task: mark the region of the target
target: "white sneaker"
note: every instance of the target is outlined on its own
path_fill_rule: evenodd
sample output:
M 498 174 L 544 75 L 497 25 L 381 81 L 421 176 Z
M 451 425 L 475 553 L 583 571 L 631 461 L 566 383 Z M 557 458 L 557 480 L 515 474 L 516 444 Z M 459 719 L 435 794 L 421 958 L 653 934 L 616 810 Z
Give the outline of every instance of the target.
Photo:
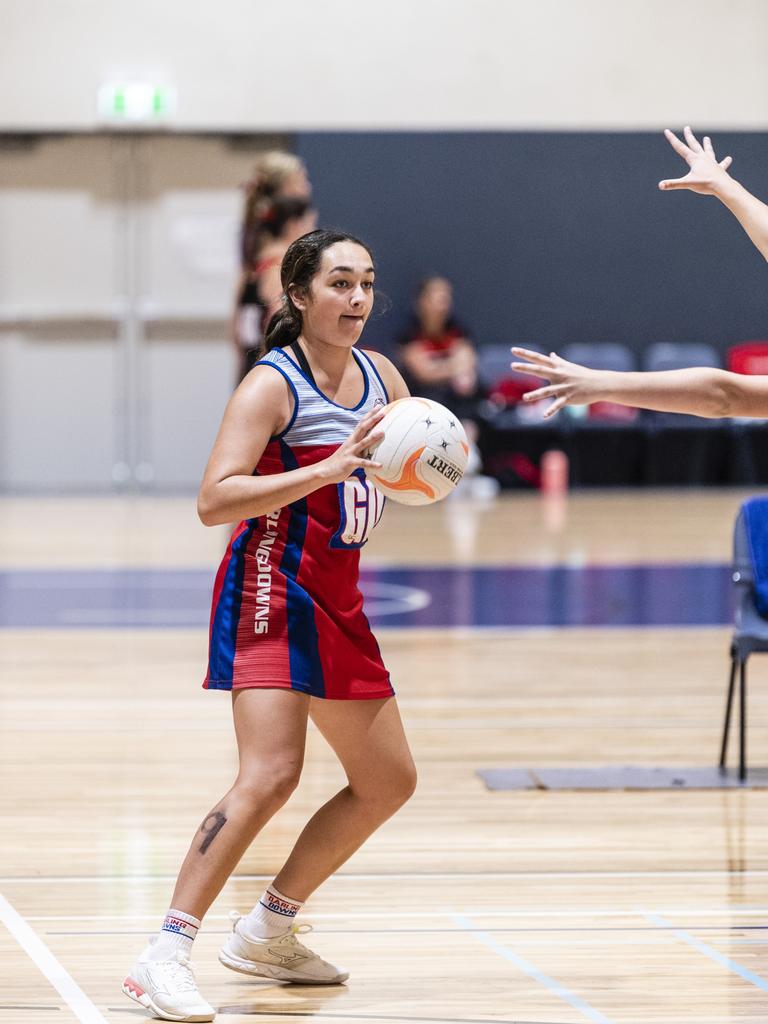
M 313 930 L 309 924 L 295 925 L 288 932 L 271 939 L 253 938 L 244 934 L 240 922 L 244 919 L 234 910 L 229 916 L 233 923 L 233 930 L 219 953 L 219 961 L 230 969 L 246 974 L 302 984 L 334 984 L 343 982 L 350 976 L 348 972 L 323 960 L 297 940 L 297 935 Z
M 189 958 L 179 951 L 174 959 L 153 962 L 140 960 L 122 983 L 122 992 L 163 1020 L 179 1022 L 207 1022 L 215 1020 L 216 1011 L 200 996 Z

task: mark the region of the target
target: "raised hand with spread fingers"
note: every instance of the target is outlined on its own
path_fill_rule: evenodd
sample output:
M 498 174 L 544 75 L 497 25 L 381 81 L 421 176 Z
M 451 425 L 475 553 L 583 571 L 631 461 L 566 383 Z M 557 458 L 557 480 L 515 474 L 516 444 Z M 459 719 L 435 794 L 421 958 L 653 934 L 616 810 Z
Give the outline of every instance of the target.
M 715 195 L 732 212 L 763 256 L 768 260 L 768 206 L 755 197 L 728 173 L 733 160 L 729 155 L 718 161 L 711 139 L 706 135 L 700 143 L 689 125 L 683 129 L 684 142 L 667 128 L 664 133 L 671 146 L 688 164 L 689 170 L 685 176 L 675 179 L 666 179 L 659 182 L 659 187 L 663 192 L 685 189 L 704 195 Z
M 672 147 L 689 165 L 690 171 L 682 178 L 662 180 L 659 184 L 660 190 L 686 189 L 702 194 L 718 194 L 718 190 L 727 187 L 727 183 L 733 181 L 727 172 L 732 163 L 732 156 L 727 156 L 718 162 L 711 140 L 708 136 L 703 136 L 703 143 L 699 142 L 690 127 L 686 126 L 683 131 L 685 142 L 681 141 L 671 130 L 665 129 L 664 135 Z

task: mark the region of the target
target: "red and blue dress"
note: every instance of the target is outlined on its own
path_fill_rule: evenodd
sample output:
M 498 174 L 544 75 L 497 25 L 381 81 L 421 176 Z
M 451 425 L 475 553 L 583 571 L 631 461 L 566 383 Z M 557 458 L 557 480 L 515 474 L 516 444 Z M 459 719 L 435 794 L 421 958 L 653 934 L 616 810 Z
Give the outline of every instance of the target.
M 204 688 L 229 690 L 254 687 L 286 688 L 329 699 L 371 699 L 391 696 L 394 691 L 363 608 L 363 598 L 358 586 L 359 552 L 382 515 L 384 499 L 361 469 L 342 483 L 326 485 L 281 509 L 240 523 L 233 533 L 215 580 L 210 628 L 209 663 Z M 352 409 L 334 403 L 321 392 L 285 350 L 276 347 L 259 362 L 284 376 L 295 401 L 292 417 L 284 431 L 270 440 L 254 472 L 260 475 L 280 473 L 321 461 L 333 453 L 367 413 L 389 401 L 386 389 L 372 361 L 365 352 L 352 350 L 365 384 L 360 403 Z

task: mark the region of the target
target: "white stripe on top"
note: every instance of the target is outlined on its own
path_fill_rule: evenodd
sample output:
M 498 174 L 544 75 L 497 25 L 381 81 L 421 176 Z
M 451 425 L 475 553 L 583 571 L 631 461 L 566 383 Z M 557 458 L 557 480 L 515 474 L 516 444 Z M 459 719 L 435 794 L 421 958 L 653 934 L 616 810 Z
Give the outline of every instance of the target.
M 298 446 L 339 444 L 346 440 L 359 421 L 377 406 L 388 404 L 389 398 L 383 383 L 371 359 L 365 352 L 351 349 L 364 378 L 364 393 L 358 405 L 351 409 L 337 404 L 327 397 L 308 379 L 289 353 L 278 347 L 271 350 L 259 362 L 275 366 L 287 379 L 293 391 L 295 405 L 292 419 L 281 437 L 289 446 Z

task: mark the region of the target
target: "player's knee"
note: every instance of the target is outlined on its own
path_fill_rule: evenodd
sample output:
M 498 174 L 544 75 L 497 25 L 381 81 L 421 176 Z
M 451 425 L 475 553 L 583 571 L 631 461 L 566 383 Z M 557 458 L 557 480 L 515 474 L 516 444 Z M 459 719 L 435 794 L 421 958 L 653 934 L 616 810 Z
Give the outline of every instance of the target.
M 415 791 L 417 781 L 416 768 L 412 762 L 392 766 L 388 766 L 387 769 L 369 790 L 367 796 L 370 801 L 382 806 L 386 812 L 392 813 L 405 804 Z
M 276 809 L 282 806 L 290 797 L 297 787 L 301 776 L 302 761 L 293 759 L 279 758 L 267 763 L 259 765 L 258 769 L 245 773 L 241 772 L 236 784 L 241 796 L 255 808 L 262 807 L 266 804 Z
M 403 766 L 399 773 L 398 772 L 396 795 L 399 802 L 398 806 L 405 804 L 414 794 L 417 784 L 417 773 L 415 765 L 412 761 L 407 765 Z
M 281 805 L 285 803 L 295 791 L 299 783 L 301 774 L 301 763 L 291 763 L 289 764 L 281 764 L 270 779 L 270 789 L 273 801 L 277 804 Z

